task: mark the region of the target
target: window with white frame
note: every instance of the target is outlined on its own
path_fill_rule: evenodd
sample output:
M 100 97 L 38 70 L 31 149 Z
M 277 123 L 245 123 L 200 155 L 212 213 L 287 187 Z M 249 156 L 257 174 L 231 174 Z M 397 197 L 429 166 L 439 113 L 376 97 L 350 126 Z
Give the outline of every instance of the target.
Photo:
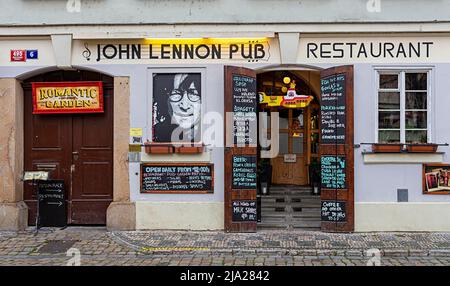
M 400 70 L 396 71 L 378 71 L 378 129 L 377 131 L 378 143 L 408 143 L 417 144 L 429 142 L 429 124 L 430 72 L 427 70 Z

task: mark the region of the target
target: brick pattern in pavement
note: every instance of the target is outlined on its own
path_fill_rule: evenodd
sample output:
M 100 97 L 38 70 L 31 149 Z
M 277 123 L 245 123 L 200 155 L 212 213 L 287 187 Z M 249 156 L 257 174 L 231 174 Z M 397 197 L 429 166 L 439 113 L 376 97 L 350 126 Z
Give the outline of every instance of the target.
M 11 265 L 66 265 L 72 257 L 66 255 L 66 250 L 71 247 L 80 250 L 80 263 L 84 266 L 96 265 L 175 266 L 294 266 L 335 265 L 340 266 L 367 265 L 369 258 L 362 253 L 363 248 L 374 246 L 371 242 L 378 243 L 382 240 L 383 246 L 389 246 L 382 251 L 381 265 L 436 266 L 450 266 L 450 256 L 447 246 L 450 238 L 448 234 L 443 233 L 405 234 L 358 234 L 340 235 L 306 232 L 260 232 L 256 234 L 226 234 L 222 232 L 188 232 L 166 231 L 132 232 L 108 232 L 103 228 L 82 228 L 73 227 L 62 230 L 56 229 L 43 229 L 36 236 L 32 229 L 22 232 L 0 232 L 0 266 Z M 163 247 L 165 251 L 143 251 L 142 247 Z M 187 250 L 182 247 L 203 247 L 203 250 Z M 331 240 L 336 239 L 340 242 L 334 250 Z M 409 244 L 413 239 L 417 239 L 417 244 Z M 353 245 L 358 245 L 358 249 L 351 249 Z M 268 245 L 269 247 L 257 248 L 261 245 Z M 302 240 L 308 243 L 302 244 Z

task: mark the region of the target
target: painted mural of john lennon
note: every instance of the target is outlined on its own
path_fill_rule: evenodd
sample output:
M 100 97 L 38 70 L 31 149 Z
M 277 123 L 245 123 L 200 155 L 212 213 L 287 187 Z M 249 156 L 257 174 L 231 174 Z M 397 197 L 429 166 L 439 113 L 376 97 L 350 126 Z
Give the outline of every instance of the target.
M 153 76 L 153 142 L 200 142 L 201 138 L 201 73 L 160 73 Z

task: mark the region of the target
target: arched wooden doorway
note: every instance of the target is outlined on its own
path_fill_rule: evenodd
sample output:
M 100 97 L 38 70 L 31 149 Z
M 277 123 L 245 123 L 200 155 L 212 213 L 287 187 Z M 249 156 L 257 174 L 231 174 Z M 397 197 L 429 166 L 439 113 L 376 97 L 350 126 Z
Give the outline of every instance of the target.
M 316 165 L 318 160 L 319 118 L 318 114 L 320 109 L 318 95 L 314 90 L 319 90 L 320 80 L 320 73 L 316 71 L 275 70 L 257 74 L 258 92 L 262 92 L 268 96 L 281 96 L 286 94 L 288 85 L 282 82 L 286 77 L 297 84 L 295 87 L 297 94 L 310 95 L 314 97 L 313 101 L 306 107 L 300 108 L 287 108 L 279 106 L 267 106 L 267 104 L 259 104 L 259 111 L 265 112 L 270 116 L 270 112 L 278 112 L 279 116 L 279 151 L 278 156 L 269 160 L 272 167 L 272 184 L 300 185 L 310 185 L 309 171 L 309 167 L 312 161 Z M 313 84 L 317 85 L 313 90 L 312 86 Z M 268 131 L 270 134 L 270 127 Z
M 106 224 L 106 212 L 109 205 L 113 200 L 113 78 L 102 74 L 89 71 L 54 71 L 32 77 L 24 81 L 22 85 L 24 90 L 24 170 L 42 170 L 49 171 L 52 179 L 63 179 L 65 184 L 67 208 L 67 223 L 74 225 L 101 225 Z M 104 106 L 104 112 L 92 114 L 33 114 L 32 93 L 31 82 L 75 82 L 77 81 L 99 81 L 103 82 Z M 29 208 L 29 224 L 34 224 L 36 213 L 36 197 L 30 185 L 24 184 L 24 200 Z

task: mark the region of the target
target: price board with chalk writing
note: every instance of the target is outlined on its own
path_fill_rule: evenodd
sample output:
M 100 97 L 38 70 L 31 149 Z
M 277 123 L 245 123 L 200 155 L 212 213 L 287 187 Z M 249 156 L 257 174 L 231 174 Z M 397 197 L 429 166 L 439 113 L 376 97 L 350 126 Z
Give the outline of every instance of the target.
M 39 226 L 46 227 L 61 227 L 66 226 L 67 222 L 67 218 L 65 196 L 64 180 L 49 180 L 45 181 L 39 181 L 38 185 L 39 201 Z
M 213 165 L 208 163 L 150 163 L 141 165 L 141 193 L 213 193 Z
M 257 132 L 256 133 L 257 121 L 256 117 L 257 105 L 256 79 L 248 76 L 235 74 L 232 78 L 233 106 L 233 130 L 234 144 L 245 145 L 256 144 Z
M 240 200 L 238 201 L 233 201 L 232 204 L 232 220 L 236 222 L 247 222 L 245 221 L 255 222 L 257 219 L 257 204 L 256 200 Z
M 347 217 L 346 210 L 346 204 L 345 202 L 335 201 L 322 201 L 321 204 L 321 220 L 323 221 L 334 222 L 345 222 Z
M 256 232 L 257 226 L 257 191 L 258 187 L 257 180 L 257 106 L 258 102 L 257 91 L 257 80 L 255 71 L 247 68 L 230 66 L 224 66 L 224 114 L 228 116 L 224 123 L 226 149 L 224 147 L 224 228 L 226 232 Z
M 345 156 L 322 155 L 321 158 L 321 187 L 328 189 L 346 189 L 346 173 L 345 175 L 346 167 L 346 160 Z
M 321 205 L 322 220 L 321 227 L 322 231 L 341 232 L 350 232 L 354 231 L 354 152 L 355 145 L 354 138 L 354 101 L 353 66 L 342 66 L 332 67 L 321 71 L 321 84 L 320 113 L 319 129 L 320 133 L 319 140 L 320 144 L 319 151 L 321 198 L 322 207 Z
M 233 189 L 256 189 L 257 185 L 257 159 L 255 155 L 234 155 L 232 161 L 232 168 L 233 166 L 232 175 L 232 181 Z

